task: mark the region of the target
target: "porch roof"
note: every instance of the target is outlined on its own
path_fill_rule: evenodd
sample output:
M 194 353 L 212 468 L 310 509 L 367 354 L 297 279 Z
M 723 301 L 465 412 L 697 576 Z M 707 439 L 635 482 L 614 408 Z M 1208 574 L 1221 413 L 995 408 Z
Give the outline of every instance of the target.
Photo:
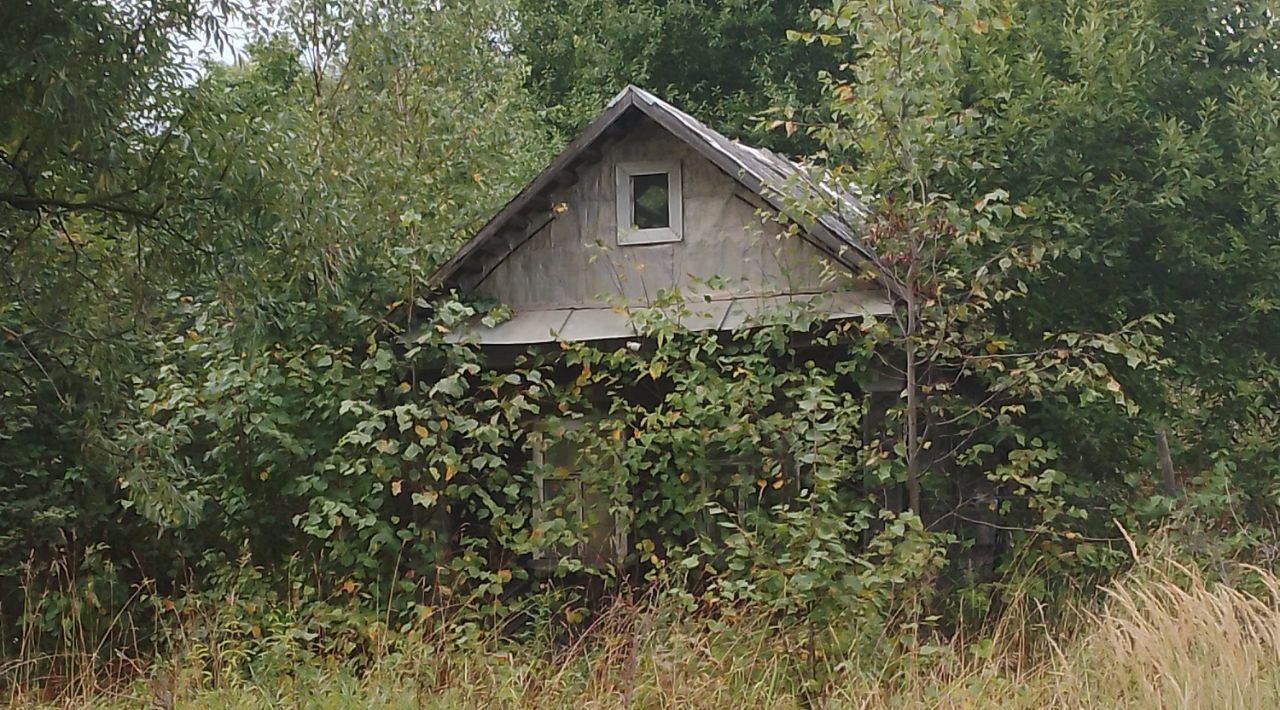
M 639 337 L 635 322 L 662 310 L 677 319 L 681 326 L 691 331 L 728 330 L 761 325 L 795 307 L 812 308 L 828 321 L 870 315 L 885 315 L 891 312 L 892 305 L 883 297 L 863 291 L 832 291 L 828 292 L 754 296 L 736 296 L 684 302 L 683 307 L 661 308 L 652 306 L 556 308 L 541 310 L 522 310 L 509 319 L 492 327 L 476 322 L 447 334 L 447 341 L 474 343 L 482 345 L 520 345 L 566 341 L 591 341 Z

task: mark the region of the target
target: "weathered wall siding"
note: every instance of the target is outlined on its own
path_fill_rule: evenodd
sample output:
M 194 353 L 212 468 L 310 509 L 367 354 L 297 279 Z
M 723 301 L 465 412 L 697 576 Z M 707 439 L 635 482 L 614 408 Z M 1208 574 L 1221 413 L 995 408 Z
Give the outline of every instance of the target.
M 714 296 L 787 293 L 856 287 L 848 276 L 833 277 L 818 250 L 800 238 L 781 238 L 776 224 L 762 222 L 754 207 L 735 195 L 739 185 L 691 148 L 648 121 L 628 133 L 621 141 L 607 145 L 600 162 L 579 168 L 579 181 L 553 196 L 569 209 L 517 250 L 479 285 L 478 291 L 519 309 L 597 305 L 616 302 L 639 305 L 650 302 L 661 289 L 677 287 L 686 295 L 709 293 Z M 619 246 L 616 239 L 615 170 L 618 162 L 674 159 L 680 158 L 683 175 L 684 222 L 683 241 L 668 244 Z M 713 290 L 702 283 L 714 275 L 725 279 L 722 287 Z

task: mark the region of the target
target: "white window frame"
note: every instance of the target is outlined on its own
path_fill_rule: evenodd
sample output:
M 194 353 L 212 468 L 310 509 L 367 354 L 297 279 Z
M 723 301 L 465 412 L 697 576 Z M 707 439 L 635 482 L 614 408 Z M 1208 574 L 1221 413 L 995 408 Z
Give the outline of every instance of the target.
M 529 433 L 531 445 L 532 462 L 535 468 L 534 483 L 535 504 L 532 513 L 532 519 L 535 525 L 543 521 L 547 502 L 546 489 L 546 480 L 541 472 L 546 464 L 545 457 L 549 446 L 545 432 L 537 431 Z M 538 561 L 547 561 L 554 562 L 564 554 L 564 550 L 549 550 L 541 548 L 533 551 L 533 560 Z M 562 481 L 576 489 L 576 495 L 580 500 L 583 494 L 580 472 L 571 471 Z M 583 509 L 579 505 L 578 514 L 578 523 L 582 522 Z M 580 550 L 575 546 L 573 555 L 580 555 Z
M 616 191 L 617 243 L 621 246 L 668 243 L 681 241 L 683 232 L 682 166 L 679 160 L 666 161 L 643 161 L 619 163 L 616 168 Z M 664 173 L 668 175 L 669 201 L 669 227 L 640 229 L 631 226 L 634 209 L 632 202 L 632 176 Z
M 532 463 L 535 468 L 534 483 L 535 492 L 534 505 L 531 518 L 535 526 L 543 521 L 548 500 L 546 493 L 546 480 L 541 473 L 546 465 L 546 453 L 553 443 L 548 441 L 548 432 L 537 430 L 529 433 Z M 612 513 L 613 534 L 609 536 L 615 564 L 621 564 L 629 550 L 629 536 L 630 514 L 619 511 Z M 586 523 L 585 497 L 587 492 L 582 479 L 581 471 L 571 470 L 561 481 L 569 486 L 577 500 L 577 519 L 580 524 Z M 578 543 L 572 550 L 558 549 L 538 549 L 533 552 L 533 560 L 543 566 L 552 565 L 567 553 L 581 557 L 584 553 L 583 543 Z M 582 420 L 572 420 L 561 423 L 565 428 L 579 429 L 587 423 Z M 618 491 L 613 491 L 614 497 Z

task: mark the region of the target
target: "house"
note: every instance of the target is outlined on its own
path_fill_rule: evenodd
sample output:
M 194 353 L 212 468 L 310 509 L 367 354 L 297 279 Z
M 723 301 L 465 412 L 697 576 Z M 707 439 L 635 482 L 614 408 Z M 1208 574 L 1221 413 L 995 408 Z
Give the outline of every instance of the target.
M 678 295 L 686 304 L 680 325 L 692 330 L 734 330 L 750 326 L 773 309 L 800 301 L 830 320 L 891 312 L 895 299 L 878 280 L 864 278 L 876 258 L 857 237 L 868 208 L 854 195 L 838 192 L 813 178 L 803 166 L 776 154 L 733 141 L 644 90 L 630 86 L 614 97 L 600 116 L 432 276 L 431 285 L 438 290 L 454 290 L 507 304 L 514 315 L 495 326 L 478 323 L 449 337 L 474 342 L 496 354 L 565 341 L 622 344 L 638 338 L 634 315 Z M 556 459 L 565 469 L 573 469 L 573 455 L 550 444 L 534 452 L 535 463 Z M 615 539 L 614 552 L 625 548 L 625 526 L 614 521 L 599 532 Z M 815 212 L 799 206 L 807 202 L 825 205 Z M 607 556 L 603 543 L 588 556 Z M 789 231 L 780 215 L 801 226 Z
M 648 92 L 630 85 L 549 165 L 431 277 L 431 286 L 482 295 L 512 307 L 515 316 L 496 327 L 477 326 L 468 334 L 486 347 L 561 341 L 590 341 L 635 337 L 626 311 L 651 306 L 662 289 L 676 289 L 699 308 L 684 325 L 689 328 L 726 330 L 741 327 L 767 306 L 794 300 L 810 301 L 834 318 L 890 311 L 891 297 L 857 276 L 876 258 L 858 239 L 858 225 L 868 209 L 854 195 L 836 193 L 812 180 L 800 165 L 776 154 L 732 141 Z M 789 209 L 787 197 L 809 191 L 837 208 L 809 219 Z M 807 225 L 798 238 L 787 238 L 780 223 L 761 219 L 761 212 L 787 214 Z

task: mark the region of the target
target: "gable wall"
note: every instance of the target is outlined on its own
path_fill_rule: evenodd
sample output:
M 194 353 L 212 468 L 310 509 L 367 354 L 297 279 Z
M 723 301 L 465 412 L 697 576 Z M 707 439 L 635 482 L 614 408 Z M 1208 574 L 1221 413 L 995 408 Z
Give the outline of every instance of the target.
M 755 207 L 742 198 L 738 182 L 646 118 L 616 142 L 605 145 L 600 161 L 578 167 L 578 182 L 553 192 L 553 201 L 566 203 L 567 210 L 520 247 L 475 288 L 480 293 L 520 309 L 615 305 L 647 305 L 660 289 L 678 287 L 684 296 L 707 294 L 714 296 L 771 295 L 857 288 L 843 271 L 826 267 L 823 254 L 801 238 L 779 237 L 779 227 L 758 215 Z M 684 228 L 682 241 L 669 244 L 618 246 L 616 236 L 615 169 L 618 162 L 664 160 L 681 160 Z M 702 282 L 715 275 L 725 280 L 715 289 Z

